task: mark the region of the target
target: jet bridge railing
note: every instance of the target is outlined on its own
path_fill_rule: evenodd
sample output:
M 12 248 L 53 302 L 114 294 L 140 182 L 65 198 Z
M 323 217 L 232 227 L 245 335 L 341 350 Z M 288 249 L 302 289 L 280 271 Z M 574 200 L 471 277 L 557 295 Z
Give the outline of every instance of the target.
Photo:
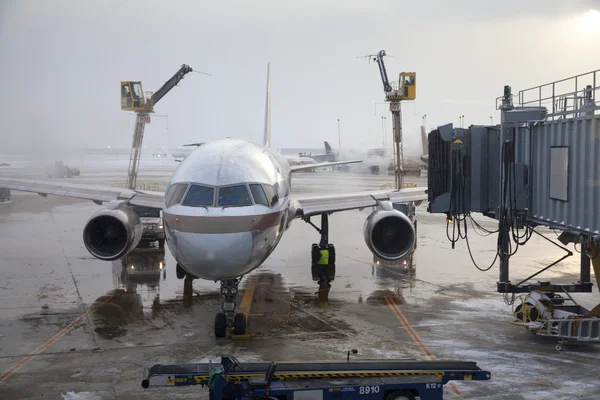
M 600 96 L 598 92 L 600 89 L 600 70 L 595 70 L 590 72 L 578 75 L 522 90 L 512 98 L 515 107 L 524 107 L 529 106 L 546 107 L 548 110 L 547 119 L 551 120 L 565 118 L 568 116 L 576 117 L 586 115 L 593 115 L 600 107 L 597 101 Z M 501 96 L 496 99 L 496 109 L 499 110 L 507 106 L 503 102 L 504 97 Z

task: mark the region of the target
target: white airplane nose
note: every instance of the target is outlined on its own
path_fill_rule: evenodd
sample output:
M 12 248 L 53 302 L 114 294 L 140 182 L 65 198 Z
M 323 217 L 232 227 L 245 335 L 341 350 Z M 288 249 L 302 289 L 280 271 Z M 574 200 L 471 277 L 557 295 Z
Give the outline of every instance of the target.
M 228 277 L 240 276 L 249 271 L 250 260 L 253 252 L 253 236 L 251 232 L 245 232 L 222 234 L 211 234 L 167 231 L 167 243 L 176 260 L 191 274 L 199 278 L 210 280 L 218 280 Z

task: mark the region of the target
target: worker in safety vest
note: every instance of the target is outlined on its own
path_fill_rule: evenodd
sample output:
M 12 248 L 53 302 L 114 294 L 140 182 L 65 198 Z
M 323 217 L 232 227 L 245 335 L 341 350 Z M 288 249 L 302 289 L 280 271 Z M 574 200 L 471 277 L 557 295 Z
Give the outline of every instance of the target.
M 317 263 L 317 264 L 324 265 L 329 265 L 329 250 L 325 249 L 321 249 L 320 252 L 320 257 Z

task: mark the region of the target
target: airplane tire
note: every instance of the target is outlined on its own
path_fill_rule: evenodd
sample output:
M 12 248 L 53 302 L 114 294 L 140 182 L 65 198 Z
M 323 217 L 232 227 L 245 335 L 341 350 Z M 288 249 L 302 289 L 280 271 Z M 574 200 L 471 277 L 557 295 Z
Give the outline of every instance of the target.
M 183 269 L 178 263 L 176 266 L 176 275 L 178 279 L 184 279 L 186 275 L 186 273 Z
M 329 265 L 325 266 L 325 275 L 328 281 L 334 281 L 336 272 L 335 265 L 330 263 Z
M 336 257 L 335 248 L 333 244 L 329 244 L 327 247 L 328 252 L 329 250 L 329 255 L 328 262 L 329 260 L 329 265 L 334 265 L 336 260 Z
M 315 263 L 311 263 L 311 274 L 313 281 L 318 282 L 320 279 L 320 265 Z
M 215 317 L 214 333 L 217 338 L 222 338 L 226 336 L 227 326 L 227 322 L 226 315 L 223 313 L 218 313 Z
M 246 316 L 242 313 L 236 313 L 234 317 L 234 334 L 238 335 L 242 335 L 246 333 L 246 323 L 247 325 Z
M 318 244 L 312 244 L 311 249 L 311 259 L 312 263 L 316 263 L 319 261 L 320 257 L 320 249 Z

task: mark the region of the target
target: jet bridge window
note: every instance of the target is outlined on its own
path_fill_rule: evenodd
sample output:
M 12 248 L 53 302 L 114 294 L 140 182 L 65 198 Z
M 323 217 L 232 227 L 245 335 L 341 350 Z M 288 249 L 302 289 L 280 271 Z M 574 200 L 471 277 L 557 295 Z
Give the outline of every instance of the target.
M 172 185 L 169 189 L 165 199 L 165 203 L 167 207 L 169 207 L 175 204 L 179 204 L 181 201 L 188 187 L 188 184 L 177 183 Z
M 223 187 L 219 188 L 218 202 L 218 206 L 248 206 L 253 205 L 249 194 L 246 185 L 237 185 L 235 186 Z
M 258 184 L 249 184 L 255 204 L 258 204 L 263 205 L 268 207 L 270 205 L 263 188 L 262 185 Z
M 563 146 L 551 146 L 550 151 L 550 192 L 549 194 L 551 199 L 568 202 L 568 195 L 569 187 L 568 183 L 569 179 L 569 147 Z
M 195 185 L 191 185 L 191 186 L 182 204 L 186 206 L 213 206 L 214 200 L 214 188 L 210 187 Z

